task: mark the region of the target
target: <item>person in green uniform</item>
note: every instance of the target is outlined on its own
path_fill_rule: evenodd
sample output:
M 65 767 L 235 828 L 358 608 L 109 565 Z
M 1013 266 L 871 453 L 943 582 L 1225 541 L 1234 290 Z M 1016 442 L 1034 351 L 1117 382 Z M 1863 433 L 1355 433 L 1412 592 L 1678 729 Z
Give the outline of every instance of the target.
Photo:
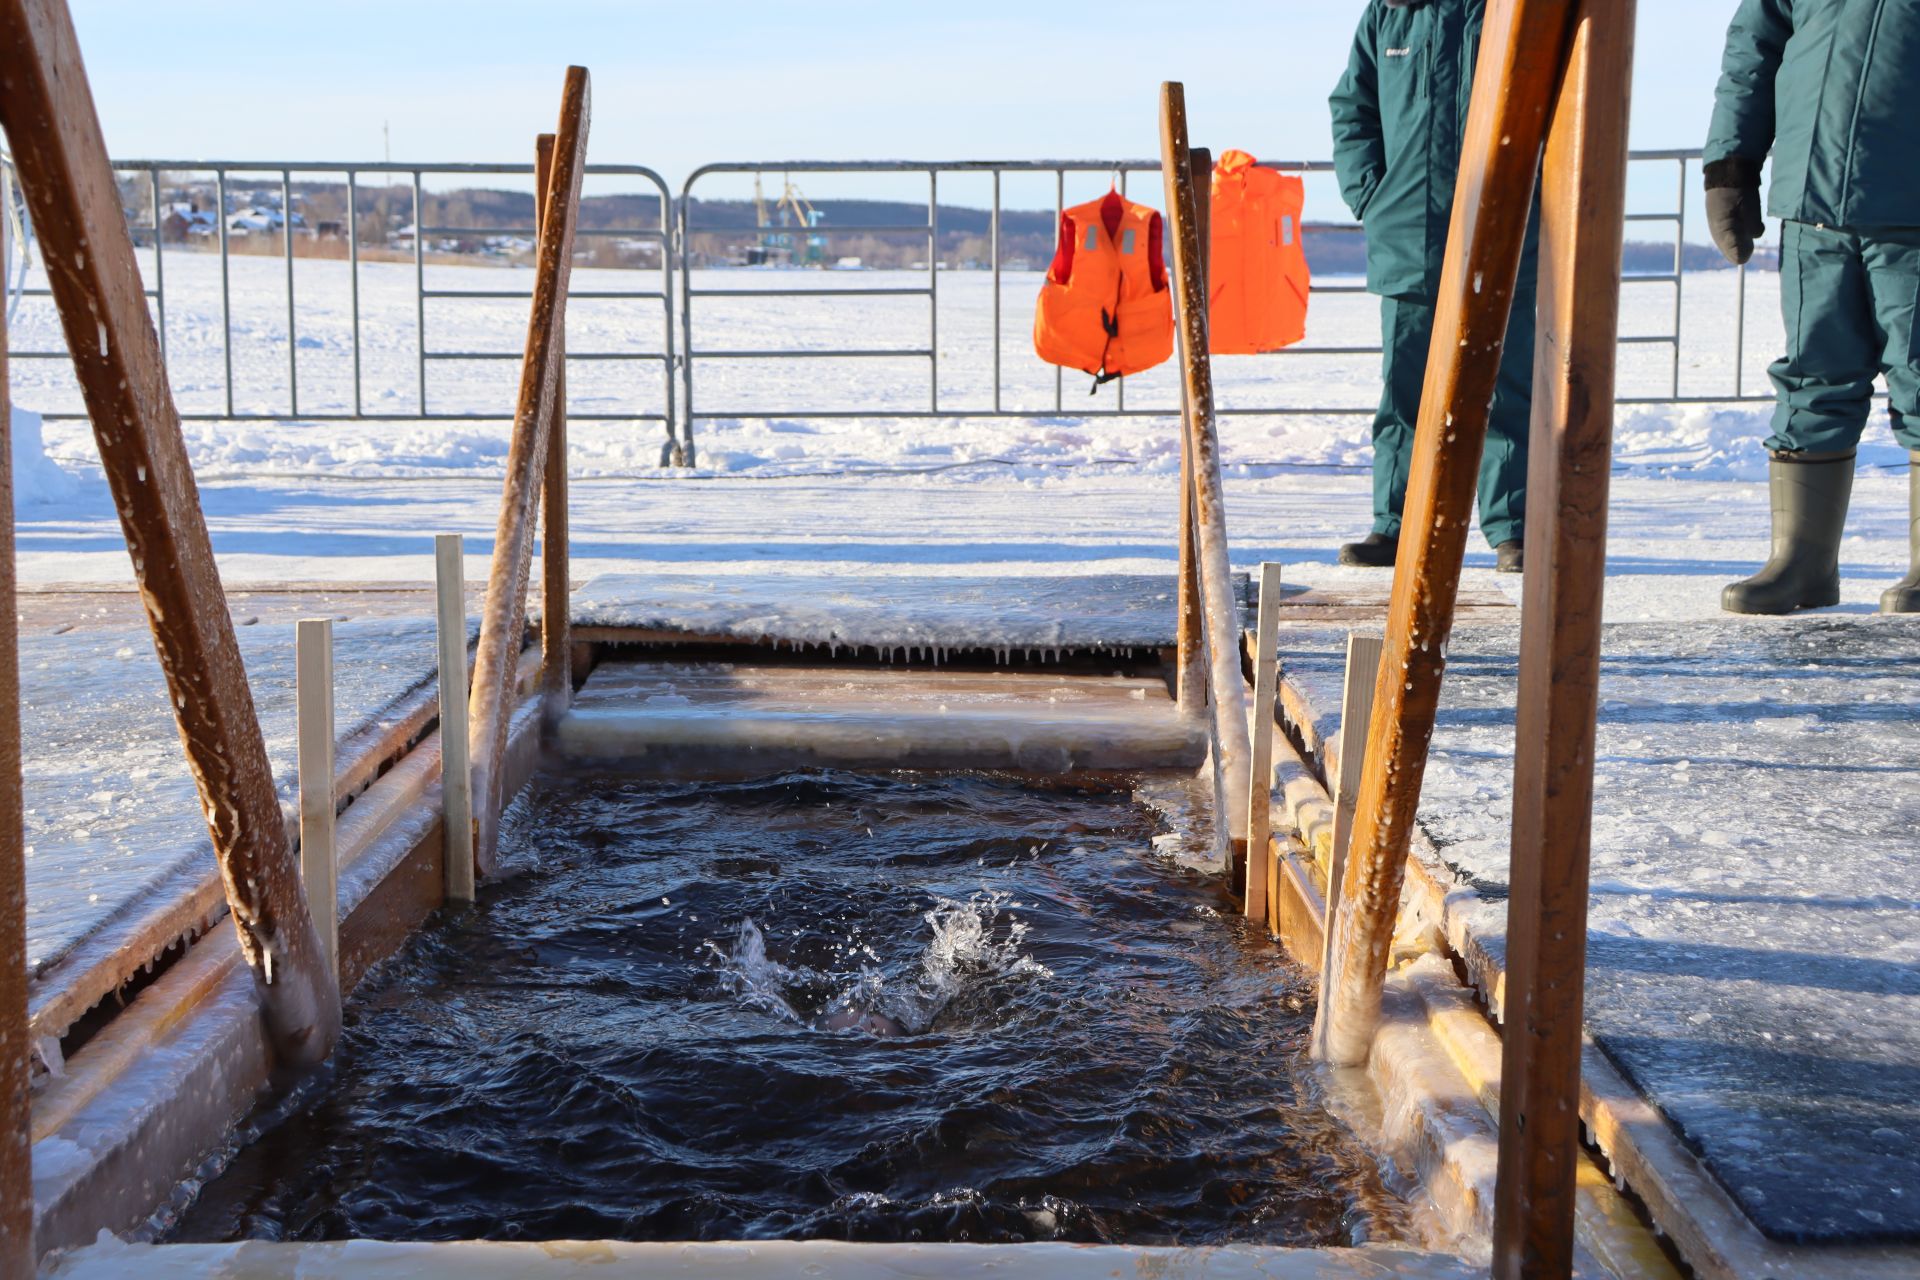
M 1390 567 L 1396 557 L 1415 432 L 1484 10 L 1484 0 L 1369 0 L 1358 27 L 1348 69 L 1331 95 L 1335 167 L 1345 201 L 1365 226 L 1369 290 L 1382 298 L 1383 392 L 1373 426 L 1373 527 L 1369 536 L 1340 548 L 1342 564 Z M 1521 571 L 1534 346 L 1537 220 L 1520 270 L 1479 475 L 1480 525 L 1502 571 Z
M 1772 177 L 1766 212 L 1781 219 L 1780 280 L 1787 350 L 1769 369 L 1778 396 L 1768 448 L 1773 554 L 1758 574 L 1724 588 L 1722 608 L 1742 614 L 1777 614 L 1838 603 L 1840 550 L 1859 442 L 1867 423 L 1875 375 L 1885 375 L 1894 438 L 1910 452 L 1910 567 L 1906 577 L 1881 596 L 1883 613 L 1920 613 L 1920 267 L 1920 0 L 1743 0 L 1731 21 L 1704 160 L 1708 221 L 1716 243 L 1730 262 L 1746 263 L 1765 228 L 1760 197 L 1761 169 L 1771 150 Z

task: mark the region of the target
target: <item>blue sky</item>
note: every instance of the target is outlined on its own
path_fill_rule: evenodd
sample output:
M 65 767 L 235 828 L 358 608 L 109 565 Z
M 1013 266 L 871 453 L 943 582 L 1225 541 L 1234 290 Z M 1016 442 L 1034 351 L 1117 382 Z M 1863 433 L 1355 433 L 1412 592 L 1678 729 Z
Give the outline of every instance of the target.
M 552 124 L 563 65 L 577 60 L 594 72 L 593 158 L 651 165 L 676 181 L 701 161 L 782 158 L 1024 158 L 1150 156 L 1157 151 L 1155 85 L 1168 77 L 1186 81 L 1195 140 L 1273 158 L 1325 158 L 1329 149 L 1325 96 L 1343 66 L 1360 0 L 1189 0 L 1185 3 L 1034 4 L 998 0 L 763 3 L 631 0 L 327 0 L 302 6 L 266 0 L 71 0 L 111 151 L 121 157 L 378 160 L 384 122 L 390 122 L 394 160 L 519 161 L 532 134 Z M 1632 142 L 1639 147 L 1698 146 L 1706 127 L 1720 44 L 1736 0 L 1641 0 Z

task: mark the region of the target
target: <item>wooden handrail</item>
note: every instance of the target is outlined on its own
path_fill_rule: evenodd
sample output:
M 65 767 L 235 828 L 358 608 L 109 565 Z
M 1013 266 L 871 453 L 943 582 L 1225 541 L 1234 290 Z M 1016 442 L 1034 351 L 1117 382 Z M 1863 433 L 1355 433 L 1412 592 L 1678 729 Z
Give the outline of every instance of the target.
M 1177 603 L 1177 634 L 1176 703 L 1182 715 L 1196 720 L 1206 715 L 1209 702 L 1204 617 L 1197 560 L 1198 552 L 1197 509 L 1195 497 L 1194 428 L 1192 409 L 1184 377 L 1180 385 L 1181 394 Z M 1210 201 L 1196 201 L 1198 257 L 1204 294 L 1210 266 L 1210 240 L 1205 224 L 1210 224 Z M 1188 170 L 1211 169 L 1210 151 L 1203 148 L 1190 148 Z
M 130 554 L 185 751 L 207 822 L 241 950 L 254 975 L 274 1055 L 283 1065 L 311 1065 L 326 1058 L 337 1038 L 340 1016 L 339 987 L 323 961 L 273 779 L 122 207 L 65 0 L 0 0 L 0 110 L 42 246 L 42 256 Z
M 18 655 L 18 632 L 10 408 L 4 307 L 0 307 L 0 1276 L 29 1276 L 34 1270 L 31 1146 L 31 1081 L 26 930 L 26 883 Z M 9 261 L 6 218 L 0 218 L 0 262 Z
M 542 698 L 544 727 L 550 731 L 572 702 L 568 482 L 568 444 L 564 324 L 555 336 L 560 348 L 556 390 L 547 431 L 548 444 L 541 502 L 543 526 L 541 545 L 542 577 Z M 550 196 L 555 134 L 540 134 L 536 140 L 536 230 L 543 219 Z
M 1341 897 L 1316 1025 L 1315 1054 L 1332 1064 L 1350 1066 L 1364 1062 L 1373 1039 L 1411 834 L 1433 729 L 1488 418 L 1534 191 L 1547 112 L 1564 61 L 1573 10 L 1563 0 L 1495 0 L 1485 19 L 1423 390 L 1382 659 Z
M 1539 315 L 1516 723 L 1498 1179 L 1495 1198 L 1493 1275 L 1503 1280 L 1571 1274 L 1579 1134 L 1579 1096 L 1593 781 L 1635 5 L 1634 0 L 1579 0 L 1565 73 L 1552 103 L 1543 159 Z
M 503 775 L 513 700 L 513 682 L 526 625 L 527 586 L 533 547 L 533 531 L 548 452 L 548 435 L 560 389 L 564 322 L 590 116 L 590 88 L 587 70 L 576 66 L 568 69 L 538 239 L 536 269 L 522 375 L 476 655 L 470 705 L 476 832 L 475 857 L 479 874 L 490 875 L 496 870 Z
M 1198 580 L 1213 729 L 1213 762 L 1224 822 L 1236 852 L 1246 848 L 1245 809 L 1251 749 L 1247 717 L 1248 693 L 1241 667 L 1241 638 L 1228 554 L 1221 467 L 1208 348 L 1205 272 L 1196 187 L 1189 151 L 1183 86 L 1167 81 L 1161 91 L 1162 158 L 1173 253 L 1173 282 L 1177 304 L 1177 331 L 1184 389 L 1186 449 L 1190 449 L 1195 531 L 1194 577 Z

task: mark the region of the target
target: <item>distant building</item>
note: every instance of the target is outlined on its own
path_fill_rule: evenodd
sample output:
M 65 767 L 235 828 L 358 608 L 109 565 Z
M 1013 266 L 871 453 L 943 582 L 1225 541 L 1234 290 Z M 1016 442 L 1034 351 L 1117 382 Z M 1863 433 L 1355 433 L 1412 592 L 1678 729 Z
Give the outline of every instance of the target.
M 218 224 L 210 212 L 202 211 L 185 204 L 175 204 L 169 208 L 161 222 L 161 236 L 164 241 L 170 243 L 183 243 L 191 240 L 215 237 L 218 232 Z

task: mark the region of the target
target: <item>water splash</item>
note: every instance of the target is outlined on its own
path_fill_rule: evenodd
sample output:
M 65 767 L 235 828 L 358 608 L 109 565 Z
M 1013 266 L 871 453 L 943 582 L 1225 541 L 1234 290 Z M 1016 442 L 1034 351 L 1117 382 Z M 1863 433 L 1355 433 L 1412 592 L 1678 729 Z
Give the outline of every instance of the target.
M 729 948 L 711 940 L 705 944 L 706 958 L 732 993 L 749 1009 L 790 1023 L 830 1031 L 855 1031 L 877 1036 L 924 1034 L 959 998 L 979 993 L 1005 979 L 1047 979 L 1052 972 L 1023 951 L 1029 926 L 1011 913 L 1018 905 L 1006 891 L 982 890 L 963 900 L 938 897 L 921 917 L 931 936 L 910 963 L 882 965 L 872 943 L 855 933 L 835 949 L 859 966 L 851 973 L 829 974 L 769 957 L 765 935 L 753 918 L 743 918 Z
M 731 948 L 723 951 L 716 942 L 709 941 L 705 946 L 723 981 L 743 1004 L 757 1012 L 799 1025 L 806 1025 L 810 1020 L 793 1006 L 788 994 L 801 989 L 817 987 L 825 980 L 824 976 L 810 970 L 792 968 L 767 956 L 764 934 L 751 917 L 742 920 Z

